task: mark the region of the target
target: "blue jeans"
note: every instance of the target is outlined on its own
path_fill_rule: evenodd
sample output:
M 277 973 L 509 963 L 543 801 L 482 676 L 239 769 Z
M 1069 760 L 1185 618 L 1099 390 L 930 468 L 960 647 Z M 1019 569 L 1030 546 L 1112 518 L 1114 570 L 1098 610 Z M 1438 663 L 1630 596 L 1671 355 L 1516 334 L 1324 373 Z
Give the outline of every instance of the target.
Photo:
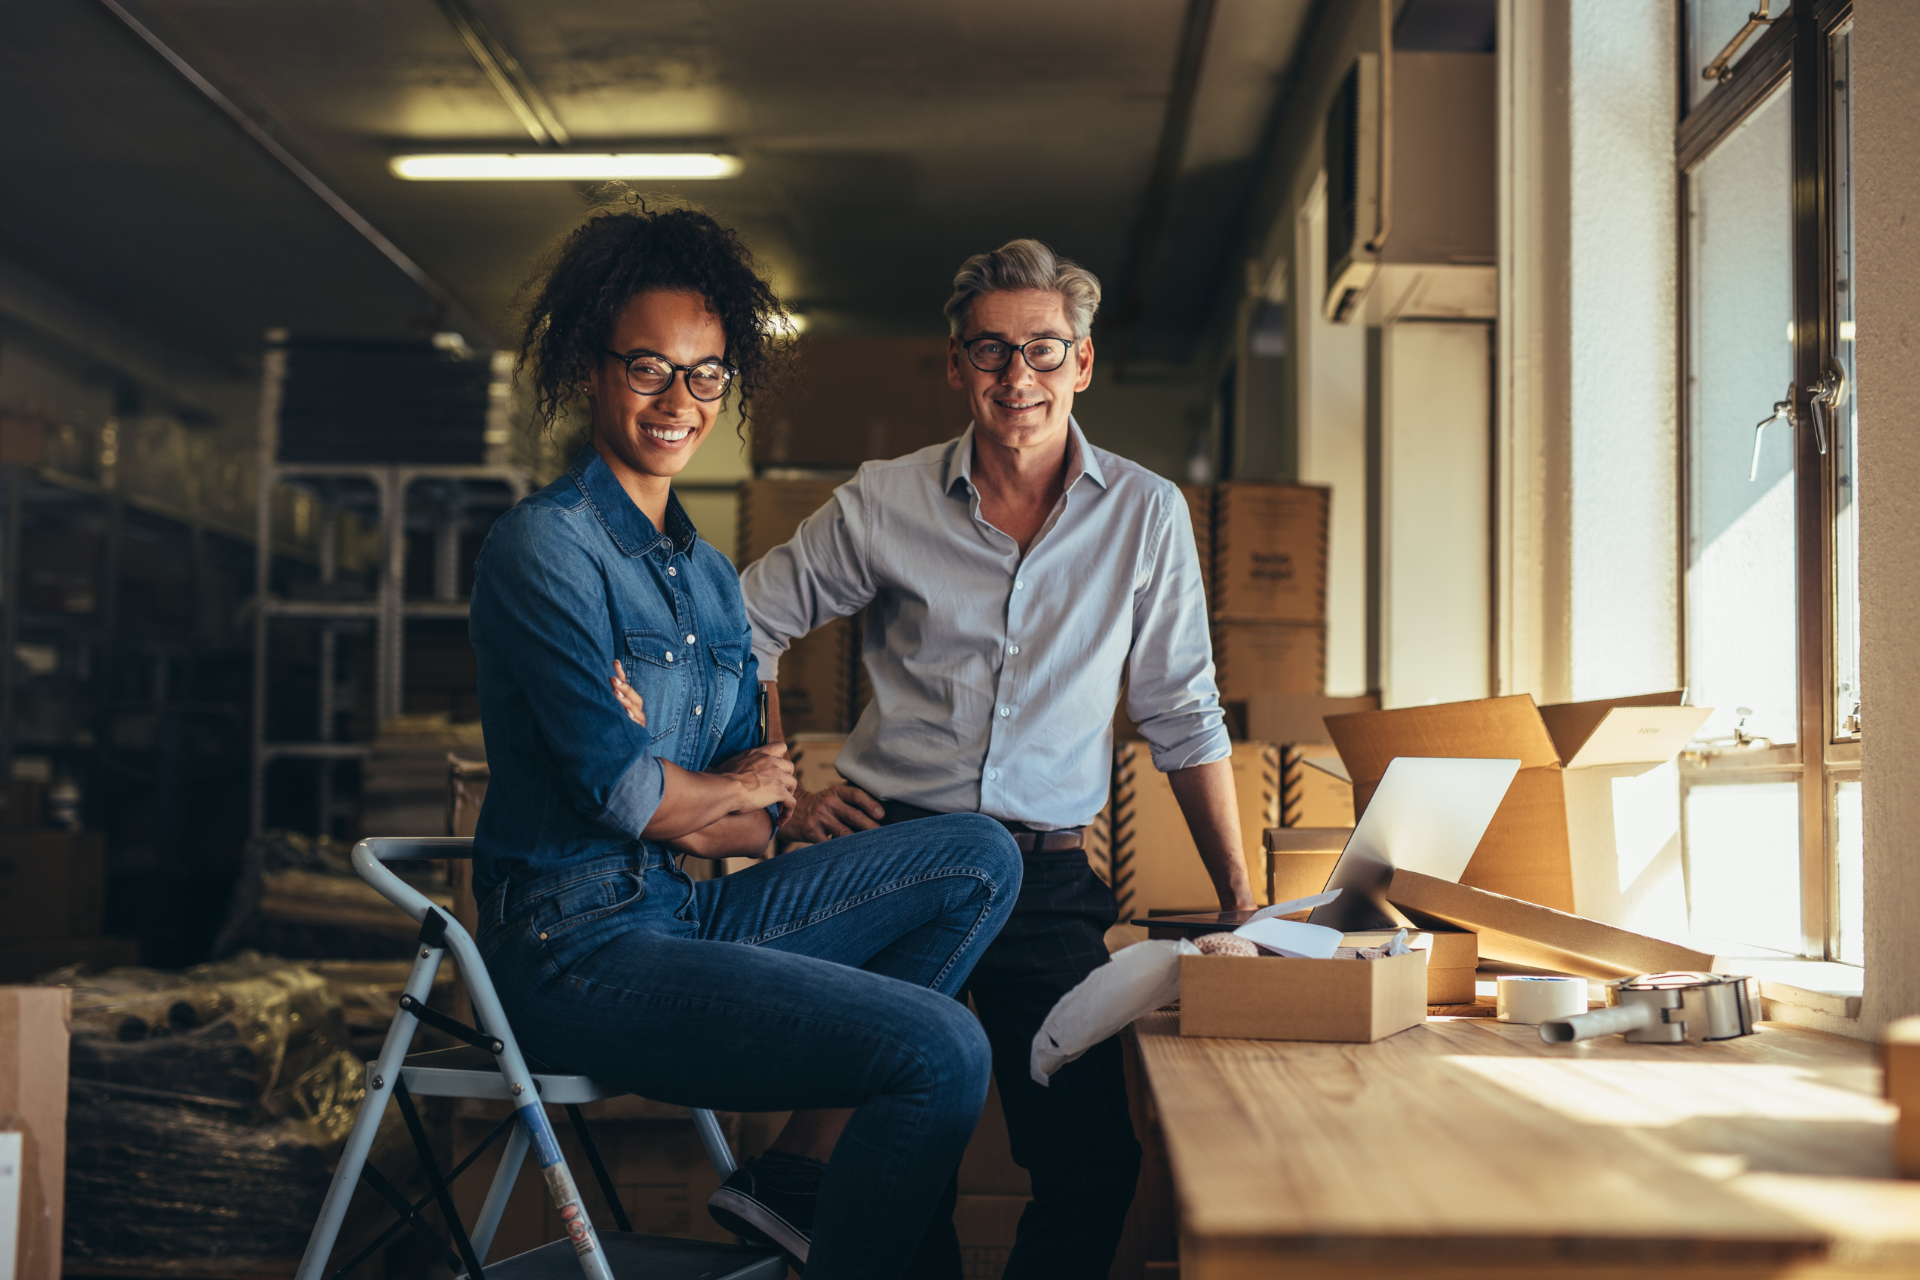
M 1022 859 L 1004 827 L 969 813 L 882 828 L 808 847 L 717 880 L 694 883 L 663 854 L 646 849 L 500 885 L 481 907 L 480 949 L 524 1050 L 552 1068 L 581 1072 L 645 1097 L 681 1105 L 733 1111 L 857 1108 L 831 1159 L 820 1193 L 809 1254 L 808 1280 L 897 1276 L 904 1270 L 973 1131 L 988 1088 L 989 1049 L 980 1025 L 955 996 L 1011 911 L 1019 890 Z

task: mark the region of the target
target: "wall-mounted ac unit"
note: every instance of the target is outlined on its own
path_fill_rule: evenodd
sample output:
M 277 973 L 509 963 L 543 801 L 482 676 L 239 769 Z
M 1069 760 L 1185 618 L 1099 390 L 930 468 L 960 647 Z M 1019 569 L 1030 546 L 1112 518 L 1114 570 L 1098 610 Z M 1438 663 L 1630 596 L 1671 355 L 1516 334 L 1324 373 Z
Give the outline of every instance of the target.
M 1326 118 L 1325 157 L 1328 208 L 1325 316 L 1331 323 L 1346 323 L 1367 294 L 1377 267 L 1377 255 L 1366 247 L 1378 223 L 1380 166 L 1379 59 L 1374 53 L 1360 54 L 1337 89 Z

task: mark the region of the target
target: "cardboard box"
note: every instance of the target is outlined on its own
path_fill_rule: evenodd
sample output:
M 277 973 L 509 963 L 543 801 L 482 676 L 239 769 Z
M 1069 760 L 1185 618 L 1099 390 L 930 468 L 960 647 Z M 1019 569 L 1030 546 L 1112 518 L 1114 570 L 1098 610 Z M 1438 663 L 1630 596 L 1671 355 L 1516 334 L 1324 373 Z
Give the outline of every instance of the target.
M 1539 712 L 1563 763 L 1574 909 L 1581 916 L 1656 935 L 1684 935 L 1691 929 L 1680 843 L 1680 785 L 1674 761 L 1713 710 L 1682 705 L 1685 691 L 1676 690 L 1637 697 L 1545 706 Z
M 0 987 L 0 1130 L 20 1133 L 18 1241 L 14 1258 L 4 1260 L 18 1280 L 60 1280 L 62 1264 L 71 993 L 67 987 Z
M 84 938 L 46 938 L 0 939 L 0 983 L 29 983 L 55 971 L 77 965 L 85 972 L 94 973 L 118 966 L 139 964 L 139 943 L 133 938 L 96 936 Z
M 1337 749 L 1328 744 L 1306 743 L 1283 747 L 1281 761 L 1282 823 L 1284 827 L 1319 828 L 1352 828 L 1356 822 L 1353 785 L 1338 775 L 1345 772 L 1340 763 Z M 1321 767 L 1322 763 L 1333 766 L 1333 770 Z
M 799 788 L 804 791 L 818 791 L 846 783 L 846 779 L 838 772 L 835 762 L 846 742 L 845 733 L 801 733 L 788 735 L 789 757 L 793 763 Z
M 1116 748 L 1110 881 L 1119 905 L 1121 923 L 1107 934 L 1112 949 L 1145 939 L 1146 931 L 1123 922 L 1157 908 L 1190 911 L 1218 910 L 1218 897 L 1166 776 L 1153 767 L 1146 742 L 1123 742 Z M 1279 824 L 1278 748 L 1266 743 L 1235 743 L 1231 757 L 1248 877 L 1257 899 L 1265 889 L 1263 830 Z
M 1297 745 L 1331 744 L 1333 739 L 1326 725 L 1326 717 L 1378 710 L 1378 696 L 1331 698 L 1319 694 L 1255 693 L 1247 699 L 1247 739 Z
M 803 479 L 749 479 L 740 485 L 738 498 L 739 508 L 736 537 L 736 560 L 741 569 L 789 540 L 803 521 L 830 500 L 833 492 L 842 481 L 832 478 L 807 478 Z
M 754 403 L 752 449 L 755 467 L 857 468 L 863 461 L 896 457 L 958 436 L 968 426 L 969 414 L 964 398 L 947 383 L 947 339 L 943 337 L 866 337 L 805 335 L 795 341 L 793 371 L 771 395 Z
M 1019 1220 L 1029 1202 L 1027 1196 L 971 1195 L 963 1193 L 957 1199 L 953 1218 L 961 1249 L 962 1275 L 967 1280 L 1001 1280 L 1016 1237 Z
M 1283 902 L 1317 894 L 1324 888 L 1352 831 L 1351 827 L 1282 827 L 1265 829 L 1262 841 L 1266 852 L 1266 901 Z
M 0 413 L 0 464 L 43 466 L 46 460 L 46 443 L 50 426 L 49 422 L 39 414 L 10 411 Z
M 1903 1178 L 1920 1178 L 1920 1016 L 1910 1016 L 1891 1021 L 1881 1035 L 1881 1050 L 1885 1096 L 1899 1108 L 1895 1129 L 1894 1158 L 1896 1173 Z
M 1427 1002 L 1429 1006 L 1471 1004 L 1475 1002 L 1479 956 L 1477 935 L 1470 931 L 1451 928 L 1431 928 L 1412 931 L 1409 936 L 1410 948 L 1427 954 Z M 1382 946 L 1393 937 L 1393 931 L 1348 934 L 1347 945 Z
M 851 727 L 851 704 L 854 640 L 852 620 L 840 617 L 794 641 L 778 663 L 781 732 L 790 740 L 797 733 L 845 734 Z
M 1212 588 L 1209 599 L 1215 618 L 1316 624 L 1325 622 L 1330 489 L 1320 487 L 1230 481 L 1215 487 Z
M 1440 923 L 1476 932 L 1480 957 L 1580 976 L 1603 979 L 1669 971 L 1714 971 L 1718 965 L 1714 956 L 1680 944 L 1640 934 L 1533 903 L 1405 870 L 1396 870 L 1385 897 L 1417 924 Z
M 102 923 L 104 884 L 104 842 L 100 832 L 18 828 L 0 831 L 0 938 L 83 938 L 99 935 Z
M 1244 702 L 1259 693 L 1319 695 L 1325 685 L 1326 651 L 1324 623 L 1277 623 L 1236 621 L 1215 623 L 1211 632 L 1217 684 L 1222 702 Z M 1240 711 L 1243 724 L 1246 711 Z
M 1264 956 L 1256 958 L 1213 955 L 1181 956 L 1181 1035 L 1188 1036 L 1371 1043 L 1424 1022 L 1427 1011 L 1426 955 L 1417 953 L 1374 960 L 1313 960 Z
M 0 782 L 0 828 L 39 827 L 43 821 L 46 784 L 39 779 L 13 778 Z

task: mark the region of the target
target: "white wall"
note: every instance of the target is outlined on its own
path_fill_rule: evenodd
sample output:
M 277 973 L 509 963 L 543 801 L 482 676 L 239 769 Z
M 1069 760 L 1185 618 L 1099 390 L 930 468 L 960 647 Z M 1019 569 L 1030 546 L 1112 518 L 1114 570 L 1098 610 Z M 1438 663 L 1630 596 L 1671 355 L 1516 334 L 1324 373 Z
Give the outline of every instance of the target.
M 1674 161 L 1676 27 L 1668 0 L 1581 0 L 1570 7 L 1568 71 L 1570 216 L 1569 371 L 1571 515 L 1569 526 L 1568 692 L 1575 701 L 1678 687 L 1678 438 L 1676 184 Z
M 1857 323 L 1863 690 L 1862 782 L 1865 834 L 1865 995 L 1861 1029 L 1872 1034 L 1893 1017 L 1920 1013 L 1920 788 L 1914 777 L 1920 756 L 1920 523 L 1920 233 L 1920 173 L 1913 162 L 1920 140 L 1920 98 L 1920 6 L 1909 0 L 1856 0 L 1854 42 Z

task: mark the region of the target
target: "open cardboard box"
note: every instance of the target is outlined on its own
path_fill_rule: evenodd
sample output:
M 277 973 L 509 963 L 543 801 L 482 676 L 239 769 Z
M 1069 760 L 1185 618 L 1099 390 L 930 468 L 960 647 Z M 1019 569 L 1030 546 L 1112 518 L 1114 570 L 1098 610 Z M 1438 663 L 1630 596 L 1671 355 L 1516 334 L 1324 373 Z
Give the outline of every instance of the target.
M 1354 782 L 1356 811 L 1362 814 L 1389 763 L 1398 756 L 1518 758 L 1522 766 L 1459 883 L 1566 913 L 1620 917 L 1620 856 L 1611 847 L 1613 825 L 1596 821 L 1590 811 L 1612 793 L 1613 770 L 1649 770 L 1672 758 L 1709 714 L 1708 709 L 1680 706 L 1681 693 L 1668 693 L 1537 708 L 1528 695 L 1326 717 L 1327 727 Z M 1685 919 L 1664 923 L 1664 932 L 1679 932 Z M 1578 820 L 1578 840 L 1570 827 L 1570 813 Z M 1569 794 L 1578 799 L 1570 812 Z
M 1425 1021 L 1427 1010 L 1427 954 L 1416 952 L 1376 960 L 1186 955 L 1180 958 L 1181 1036 L 1372 1043 Z

